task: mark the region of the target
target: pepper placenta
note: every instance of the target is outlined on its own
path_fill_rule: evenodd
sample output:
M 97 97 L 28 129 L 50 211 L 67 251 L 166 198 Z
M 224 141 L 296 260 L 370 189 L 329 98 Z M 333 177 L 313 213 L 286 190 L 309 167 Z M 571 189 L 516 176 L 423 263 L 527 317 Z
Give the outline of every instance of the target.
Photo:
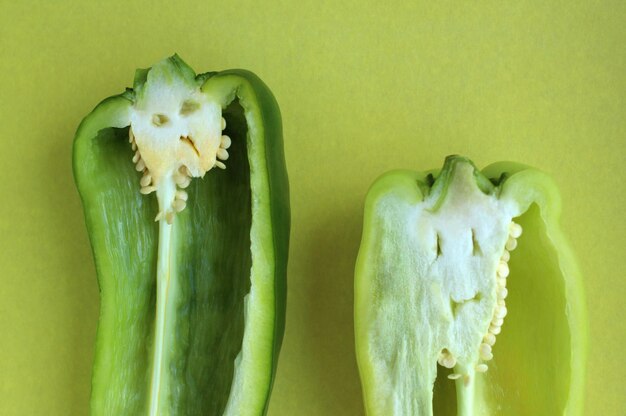
M 266 412 L 284 329 L 286 285 L 286 267 L 290 224 L 288 186 L 283 151 L 280 113 L 274 97 L 262 81 L 250 72 L 238 70 L 197 74 L 176 55 L 136 73 L 133 89 L 102 101 L 80 124 L 74 141 L 73 156 L 74 176 L 83 204 L 100 287 L 100 314 L 92 382 L 91 415 L 261 415 Z
M 371 188 L 366 199 L 363 234 L 355 272 L 355 321 L 357 356 L 367 414 L 371 416 L 412 415 L 577 415 L 582 413 L 583 385 L 586 351 L 586 317 L 581 279 L 572 253 L 559 229 L 560 198 L 554 182 L 543 172 L 514 163 L 497 163 L 480 171 L 465 157 L 449 156 L 441 170 L 428 172 L 393 171 L 380 177 Z

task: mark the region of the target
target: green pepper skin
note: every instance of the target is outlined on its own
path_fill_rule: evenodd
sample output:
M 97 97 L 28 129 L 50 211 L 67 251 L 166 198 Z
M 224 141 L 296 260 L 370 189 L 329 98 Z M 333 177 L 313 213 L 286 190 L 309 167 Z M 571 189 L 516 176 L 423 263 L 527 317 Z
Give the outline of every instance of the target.
M 447 159 L 443 169 L 424 172 L 394 171 L 382 175 L 371 187 L 366 198 L 362 239 L 355 270 L 355 331 L 357 356 L 367 414 L 371 416 L 404 415 L 408 412 L 381 410 L 381 403 L 393 396 L 417 405 L 417 415 L 486 415 L 493 414 L 516 415 L 581 415 L 583 411 L 585 368 L 587 353 L 587 321 L 582 280 L 575 258 L 559 227 L 561 199 L 554 181 L 543 172 L 517 163 L 501 162 L 473 172 L 476 185 L 482 193 L 515 203 L 520 212 L 512 217 L 524 230 L 517 248 L 511 253 L 507 305 L 509 311 L 493 351 L 493 361 L 489 361 L 489 371 L 476 377 L 476 401 L 462 409 L 455 404 L 455 383 L 457 399 L 464 378 L 453 381 L 446 378 L 451 371 L 434 363 L 436 378 L 434 386 L 424 388 L 420 381 L 425 374 L 411 372 L 417 381 L 414 389 L 410 389 L 411 380 L 402 385 L 401 377 L 394 380 L 402 386 L 387 384 L 383 377 L 389 373 L 397 375 L 395 361 L 375 352 L 382 345 L 399 351 L 412 336 L 409 332 L 395 332 L 395 339 L 383 342 L 376 337 L 377 329 L 373 323 L 383 315 L 388 327 L 395 325 L 380 307 L 389 280 L 398 277 L 397 269 L 389 270 L 384 264 L 395 264 L 404 267 L 404 248 L 411 237 L 409 229 L 391 237 L 388 229 L 382 225 L 404 220 L 393 216 L 402 211 L 389 208 L 391 204 L 415 207 L 431 195 L 440 196 L 431 210 L 436 211 L 448 191 L 449 177 L 456 164 L 473 164 L 465 158 L 452 156 Z M 430 357 L 415 357 L 415 369 L 430 368 Z M 415 333 L 435 331 L 437 323 L 430 322 L 418 327 Z M 403 324 L 411 315 L 407 312 L 399 321 L 398 328 L 410 328 L 412 324 Z M 416 271 L 407 271 L 407 276 L 415 281 L 425 278 Z
M 202 179 L 194 179 L 188 189 L 189 205 L 175 220 L 173 258 L 177 261 L 175 319 L 167 329 L 173 343 L 166 372 L 170 382 L 164 403 L 159 413 L 175 415 L 262 415 L 267 411 L 285 325 L 286 277 L 290 225 L 289 192 L 283 149 L 281 118 L 277 103 L 267 86 L 251 72 L 240 69 L 199 75 L 196 80 L 203 94 L 220 104 L 227 122 L 226 132 L 234 141 L 228 167 L 225 171 L 211 171 Z M 157 209 L 156 198 L 139 194 L 139 177 L 131 161 L 133 154 L 128 139 L 129 113 L 135 98 L 135 91 L 128 89 L 125 93 L 105 99 L 80 124 L 74 139 L 73 166 L 75 181 L 82 201 L 99 283 L 101 305 L 92 382 L 91 415 L 147 415 L 150 378 L 150 356 L 154 337 L 156 270 L 158 227 L 154 220 Z M 169 61 L 175 65 L 186 65 L 175 55 Z M 139 70 L 136 78 L 145 78 L 146 70 Z

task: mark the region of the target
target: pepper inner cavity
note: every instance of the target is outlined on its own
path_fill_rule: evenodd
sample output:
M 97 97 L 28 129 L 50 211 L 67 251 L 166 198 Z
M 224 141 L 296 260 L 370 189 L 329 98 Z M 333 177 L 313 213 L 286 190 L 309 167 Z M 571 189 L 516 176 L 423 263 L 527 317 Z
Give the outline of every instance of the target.
M 188 349 L 178 351 L 172 362 L 181 363 L 178 374 L 179 380 L 194 380 L 181 391 L 177 390 L 174 400 L 185 404 L 186 415 L 223 415 L 232 384 L 237 361 L 236 357 L 241 353 L 246 323 L 244 315 L 246 295 L 251 292 L 252 248 L 252 194 L 248 144 L 246 139 L 248 131 L 243 109 L 236 100 L 222 111 L 227 122 L 226 131 L 235 144 L 231 149 L 227 169 L 210 172 L 203 180 L 194 180 L 187 190 L 191 205 L 178 215 L 174 223 L 179 235 L 177 267 L 182 292 L 186 293 L 183 308 L 178 311 L 176 337 L 182 344 L 189 345 Z
M 166 398 L 170 393 L 168 366 L 171 359 L 172 331 L 178 315 L 176 304 L 180 296 L 181 284 L 178 280 L 176 230 L 173 226 L 175 216 L 186 208 L 189 196 L 185 189 L 190 186 L 192 178 L 201 178 L 214 167 L 225 169 L 224 161 L 229 158 L 230 138 L 222 133 L 226 126 L 220 104 L 211 101 L 202 94 L 198 86 L 184 82 L 160 83 L 149 78 L 142 93 L 138 95 L 131 112 L 131 121 L 129 129 L 129 142 L 134 152 L 133 159 L 136 171 L 141 173 L 139 192 L 144 195 L 156 194 L 158 209 L 154 220 L 159 222 L 159 240 L 156 281 L 157 285 L 155 329 L 148 409 L 149 415 L 154 416 L 167 412 Z

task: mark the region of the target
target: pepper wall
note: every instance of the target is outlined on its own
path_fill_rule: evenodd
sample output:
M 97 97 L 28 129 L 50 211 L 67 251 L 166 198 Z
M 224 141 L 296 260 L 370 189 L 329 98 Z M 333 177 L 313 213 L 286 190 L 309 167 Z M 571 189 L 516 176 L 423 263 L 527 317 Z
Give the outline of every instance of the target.
M 253 70 L 271 87 L 282 108 L 287 162 L 290 175 L 293 219 L 286 332 L 269 415 L 363 415 L 363 407 L 353 345 L 352 290 L 353 268 L 360 238 L 363 198 L 372 180 L 391 168 L 427 169 L 439 167 L 447 154 L 469 155 L 480 167 L 499 160 L 515 160 L 538 167 L 553 175 L 563 195 L 563 227 L 579 257 L 587 293 L 590 329 L 586 415 L 621 415 L 626 407 L 624 298 L 626 291 L 624 243 L 626 192 L 626 3 L 619 1 L 498 1 L 464 2 L 296 1 L 163 2 L 159 1 L 27 1 L 2 2 L 0 17 L 0 378 L 0 415 L 87 415 L 94 342 L 99 305 L 95 272 L 71 167 L 71 140 L 79 121 L 101 100 L 132 84 L 133 72 L 176 52 L 198 71 L 239 67 Z

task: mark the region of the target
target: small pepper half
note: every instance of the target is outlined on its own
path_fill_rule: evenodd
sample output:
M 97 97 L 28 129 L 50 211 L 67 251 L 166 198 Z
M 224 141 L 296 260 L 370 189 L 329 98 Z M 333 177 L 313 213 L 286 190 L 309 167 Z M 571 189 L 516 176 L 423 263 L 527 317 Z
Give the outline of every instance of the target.
M 366 199 L 363 234 L 355 273 L 355 320 L 357 356 L 367 412 L 369 416 L 432 415 L 578 415 L 582 413 L 583 386 L 586 351 L 586 318 L 581 280 L 573 255 L 559 229 L 560 197 L 553 181 L 540 171 L 513 163 L 497 163 L 480 171 L 466 158 L 450 155 L 440 171 L 423 172 L 396 171 L 385 174 L 374 183 Z
M 92 384 L 91 415 L 261 415 L 266 413 L 284 330 L 286 293 L 286 269 L 290 221 L 288 187 L 283 150 L 280 114 L 274 97 L 260 79 L 248 71 L 235 70 L 197 74 L 176 55 L 136 73 L 133 89 L 104 100 L 82 122 L 75 136 L 73 152 L 74 177 L 83 205 L 98 277 L 101 304 Z

